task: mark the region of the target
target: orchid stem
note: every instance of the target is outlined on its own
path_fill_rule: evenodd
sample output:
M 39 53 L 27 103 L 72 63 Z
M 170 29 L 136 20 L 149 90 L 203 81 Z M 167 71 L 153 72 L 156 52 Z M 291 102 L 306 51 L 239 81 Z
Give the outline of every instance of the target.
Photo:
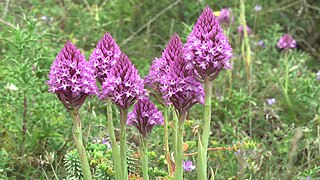
M 110 99 L 111 98 L 107 98 L 107 113 L 108 127 L 110 138 L 112 149 L 113 160 L 115 173 L 115 176 L 117 180 L 121 180 L 121 173 L 122 175 L 121 168 L 121 163 L 119 148 L 116 139 L 115 135 L 113 122 L 112 115 L 112 103 Z
M 207 153 L 208 143 L 210 135 L 210 131 L 211 113 L 211 99 L 212 95 L 213 81 L 211 81 L 207 78 L 206 77 L 204 87 L 205 85 L 205 95 L 204 116 L 204 120 L 203 131 L 201 139 L 201 143 L 199 138 L 198 146 L 203 146 L 198 150 L 203 152 L 198 153 L 198 161 L 197 159 L 198 168 L 197 166 L 198 179 L 201 180 L 207 179 Z
M 186 118 L 186 112 L 182 112 L 184 113 L 179 114 L 178 124 L 177 131 L 177 152 L 175 155 L 175 164 L 176 162 L 174 177 L 175 180 L 183 180 L 183 169 L 182 165 L 183 159 L 183 136 L 184 126 L 184 122 Z
M 143 179 L 145 180 L 149 180 L 148 169 L 148 163 L 147 146 L 147 141 L 146 137 L 143 137 L 143 135 L 140 135 L 141 142 L 140 147 L 141 158 L 142 164 Z
M 126 125 L 127 117 L 128 113 L 126 109 L 120 109 L 120 151 L 121 165 L 123 172 L 122 171 L 124 178 L 123 176 L 123 180 L 127 180 L 128 178 L 127 162 L 126 149 Z
M 169 143 L 168 140 L 169 142 L 168 129 L 167 125 L 168 123 L 168 114 L 169 108 L 167 107 L 165 107 L 164 112 L 164 139 L 165 151 L 167 164 L 167 168 L 170 176 L 172 176 L 173 173 L 172 168 L 171 160 L 170 155 Z
M 78 109 L 74 108 L 76 109 L 70 110 L 71 117 L 72 115 L 73 125 L 73 136 L 76 147 L 80 161 L 83 175 L 84 180 L 92 180 L 92 177 L 88 160 L 85 149 L 83 145 L 82 138 L 82 128 L 80 116 L 78 110 Z

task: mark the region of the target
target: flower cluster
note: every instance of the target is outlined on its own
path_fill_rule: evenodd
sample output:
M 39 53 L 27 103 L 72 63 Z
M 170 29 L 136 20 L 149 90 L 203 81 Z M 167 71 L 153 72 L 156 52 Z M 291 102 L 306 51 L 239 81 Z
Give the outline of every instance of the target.
M 134 106 L 133 111 L 129 113 L 128 117 L 127 124 L 135 126 L 144 137 L 152 131 L 153 126 L 158 124 L 162 124 L 164 123 L 164 119 L 161 112 L 157 109 L 155 105 L 146 97 L 145 98 L 138 100 L 136 104 Z
M 98 43 L 91 55 L 89 61 L 94 68 L 95 70 L 95 74 L 99 83 L 102 84 L 105 78 L 107 78 L 107 74 L 111 67 L 115 65 L 119 57 L 120 57 L 121 51 L 119 47 L 113 39 L 111 35 L 107 32 Z
M 231 10 L 228 8 L 224 8 L 220 10 L 220 13 L 218 17 L 216 18 L 218 18 L 218 22 L 221 24 L 229 25 L 229 24 L 234 22 L 234 18 L 231 14 Z
M 198 19 L 191 33 L 188 38 L 187 42 L 185 45 L 185 56 L 186 60 L 190 63 L 189 69 L 195 68 L 197 72 L 196 74 L 201 82 L 206 79 L 213 81 L 222 69 L 230 69 L 231 67 L 230 59 L 232 58 L 232 49 L 228 41 L 228 39 L 223 33 L 223 31 L 219 24 L 217 18 L 213 14 L 212 10 L 207 6 Z
M 56 94 L 60 100 L 68 110 L 75 108 L 79 108 L 84 102 L 87 96 L 93 94 L 97 93 L 96 79 L 95 81 L 94 71 L 86 60 L 84 56 L 77 47 L 68 41 L 63 48 L 59 53 L 52 65 L 50 71 L 49 76 L 49 80 L 47 83 L 49 86 L 49 91 Z
M 288 34 L 286 34 L 280 38 L 277 45 L 279 49 L 288 50 L 288 49 L 292 49 L 296 48 L 296 44 L 297 46 L 295 39 L 294 41 L 293 37 Z
M 144 89 L 144 83 L 139 74 L 138 75 L 138 71 L 126 55 L 122 53 L 118 61 L 113 68 L 111 68 L 107 75 L 108 78 L 104 79 L 102 86 L 102 94 L 99 96 L 103 99 L 109 96 L 113 102 L 121 109 L 126 109 L 130 107 L 135 103 L 137 99 L 143 98 L 146 94 L 146 91 Z
M 162 97 L 167 104 L 173 104 L 176 109 L 180 112 L 185 112 L 192 107 L 195 103 L 203 103 L 204 94 L 202 85 L 194 79 L 193 75 L 191 70 L 187 70 L 187 62 L 183 55 L 183 46 L 181 41 L 178 35 L 174 34 L 170 40 L 167 46 L 163 52 L 161 58 L 158 58 L 154 61 L 149 74 L 147 75 L 146 80 L 147 85 L 157 87 Z

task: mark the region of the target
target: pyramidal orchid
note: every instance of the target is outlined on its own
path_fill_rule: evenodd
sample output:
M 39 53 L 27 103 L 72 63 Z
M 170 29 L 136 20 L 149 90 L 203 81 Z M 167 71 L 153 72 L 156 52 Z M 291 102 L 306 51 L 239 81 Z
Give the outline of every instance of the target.
M 176 167 L 174 175 L 175 179 L 183 179 L 183 169 L 182 165 L 183 155 L 183 137 L 184 123 L 186 116 L 187 111 L 194 105 L 197 103 L 203 103 L 204 95 L 202 84 L 196 81 L 194 78 L 192 70 L 188 69 L 188 61 L 184 58 L 183 49 L 183 45 L 178 35 L 174 34 L 170 40 L 167 46 L 162 55 L 162 59 L 165 59 L 169 68 L 166 74 L 159 79 L 159 85 L 161 94 L 163 94 L 163 98 L 168 105 L 172 105 L 177 113 L 178 119 L 174 124 L 176 132 L 174 136 L 176 140 L 175 147 L 175 157 Z
M 178 112 L 178 114 L 182 114 L 187 112 L 191 107 L 197 103 L 204 103 L 204 94 L 202 84 L 198 82 L 194 79 L 192 71 L 187 69 L 188 62 L 186 60 L 183 55 L 183 46 L 181 41 L 178 35 L 174 34 L 170 40 L 165 51 L 162 56 L 163 58 L 170 59 L 170 61 L 167 60 L 169 69 L 166 75 L 159 79 L 160 85 L 160 90 L 163 94 L 163 98 L 168 104 L 172 104 Z
M 198 19 L 191 32 L 184 47 L 185 53 L 185 57 L 189 64 L 188 68 L 190 69 L 194 68 L 198 77 L 200 81 L 204 82 L 206 79 L 210 81 L 214 80 L 222 69 L 230 69 L 231 67 L 230 59 L 232 58 L 232 49 L 228 41 L 228 39 L 224 34 L 222 29 L 219 24 L 217 18 L 213 14 L 212 10 L 207 6 Z
M 97 81 L 102 85 L 108 77 L 107 75 L 110 71 L 116 64 L 121 55 L 121 51 L 119 47 L 115 41 L 110 34 L 111 33 L 106 32 L 104 36 L 100 40 L 90 56 L 89 61 L 93 68 L 94 68 Z M 112 116 L 112 103 L 110 98 L 105 98 L 107 102 L 107 112 L 108 126 L 111 144 L 112 144 L 112 149 L 114 166 L 116 179 L 120 179 L 123 178 L 119 175 L 123 175 L 123 169 L 119 166 L 121 166 L 120 154 L 117 142 L 116 141 Z
M 204 118 L 203 132 L 198 144 L 199 148 L 197 164 L 197 169 L 198 179 L 207 179 L 207 151 L 209 138 L 211 117 L 211 101 L 213 81 L 218 75 L 222 69 L 230 69 L 231 67 L 230 59 L 232 58 L 232 49 L 228 41 L 228 38 L 224 35 L 223 31 L 218 22 L 218 19 L 214 15 L 212 10 L 207 6 L 203 11 L 193 28 L 192 32 L 190 34 L 184 47 L 186 59 L 189 63 L 188 69 L 194 69 L 194 75 L 200 82 L 204 82 L 205 90 L 205 103 L 203 119 Z
M 227 26 L 231 25 L 229 24 L 234 22 L 234 18 L 231 13 L 231 9 L 229 8 L 224 8 L 220 10 L 220 13 L 218 17 L 216 18 L 218 18 L 218 22 L 222 25 L 222 24 Z
M 282 36 L 279 40 L 277 45 L 279 49 L 285 50 L 292 49 L 296 48 L 297 43 L 296 42 L 291 35 L 287 34 L 286 34 Z
M 84 102 L 87 96 L 97 94 L 97 85 L 96 87 L 94 72 L 89 63 L 86 61 L 84 56 L 77 47 L 68 41 L 58 55 L 54 61 L 50 69 L 48 85 L 49 85 L 49 91 L 56 94 L 59 99 L 68 110 L 71 110 L 75 108 L 79 109 Z
M 146 94 L 144 87 L 144 82 L 138 73 L 138 71 L 126 55 L 122 53 L 116 63 L 109 71 L 106 75 L 108 77 L 103 80 L 102 86 L 102 92 L 100 96 L 101 99 L 111 99 L 112 102 L 117 105 L 120 111 L 120 153 L 122 174 L 120 174 L 124 176 L 120 179 L 128 179 L 128 173 L 126 159 L 126 125 L 128 110 L 137 100 L 143 98 Z
M 289 62 L 289 53 L 292 53 L 288 50 L 296 48 L 297 44 L 295 40 L 292 36 L 288 34 L 284 34 L 279 40 L 277 44 L 277 47 L 282 50 L 283 57 L 284 61 L 283 61 L 285 68 L 285 77 L 284 84 L 285 85 L 281 84 L 286 101 L 290 111 L 289 111 L 292 117 L 292 118 L 296 118 L 295 111 L 293 107 L 293 105 L 289 96 L 289 86 L 290 80 L 289 75 L 290 71 Z
M 136 104 L 134 106 L 133 111 L 129 113 L 127 123 L 129 125 L 135 126 L 137 128 L 141 135 L 140 136 L 140 148 L 139 148 L 141 156 L 142 165 L 143 179 L 149 179 L 148 170 L 148 165 L 147 144 L 147 137 L 146 137 L 151 131 L 155 125 L 159 125 L 164 123 L 164 119 L 161 112 L 157 109 L 155 105 L 146 97 L 145 98 L 138 100 Z
M 85 59 L 84 55 L 69 41 L 68 41 L 59 53 L 52 65 L 50 70 L 49 77 L 49 81 L 46 83 L 50 86 L 49 91 L 56 94 L 59 99 L 71 114 L 73 121 L 73 134 L 74 140 L 78 153 L 79 157 L 84 178 L 89 180 L 93 178 L 92 177 L 88 160 L 82 140 L 82 129 L 80 116 L 78 110 L 84 102 L 87 96 L 92 95 L 97 93 L 96 80 L 95 81 L 94 71 L 90 65 Z

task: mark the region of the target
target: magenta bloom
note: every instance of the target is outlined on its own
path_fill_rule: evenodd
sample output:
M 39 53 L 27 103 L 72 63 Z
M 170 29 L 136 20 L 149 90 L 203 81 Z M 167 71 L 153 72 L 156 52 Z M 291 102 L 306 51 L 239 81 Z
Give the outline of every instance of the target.
M 239 25 L 237 29 L 237 31 L 240 35 L 244 35 L 243 34 L 244 29 L 242 25 Z M 248 34 L 251 34 L 251 30 L 249 26 L 248 25 L 246 26 L 247 30 L 246 28 Z
M 170 68 L 170 63 L 175 60 L 177 47 L 173 46 L 176 44 L 182 42 L 173 42 L 176 41 L 180 41 L 180 39 L 174 38 L 173 38 L 169 41 L 173 43 L 168 43 L 167 47 L 165 49 L 162 53 L 162 54 L 161 58 L 155 58 L 150 68 L 149 73 L 145 78 L 145 85 L 150 88 L 152 89 L 162 97 L 163 95 L 161 91 L 160 90 L 160 83 L 169 72 Z M 173 37 L 177 37 L 176 33 Z M 162 98 L 158 100 L 162 101 Z
M 198 80 L 203 81 L 207 79 L 211 81 L 214 80 L 222 69 L 230 69 L 231 67 L 230 59 L 232 58 L 232 49 L 228 41 L 228 39 L 223 33 L 223 31 L 219 24 L 217 18 L 213 14 L 212 10 L 207 6 L 198 19 L 192 30 L 184 47 L 186 60 L 189 62 L 188 69 L 195 69 Z
M 138 100 L 133 109 L 132 112 L 130 112 L 128 116 L 127 125 L 131 125 L 135 126 L 144 137 L 152 131 L 153 126 L 159 124 L 163 124 L 164 120 L 162 114 L 150 100 L 146 97 L 145 98 Z
M 120 56 L 121 52 L 120 48 L 119 47 L 113 39 L 111 35 L 107 32 L 98 43 L 96 47 L 92 53 L 90 57 L 89 62 L 94 66 L 96 78 L 101 85 L 103 83 L 105 78 L 107 78 L 107 74 L 111 67 L 113 67 L 116 63 Z
M 296 48 L 296 44 L 297 46 L 295 39 L 294 41 L 293 37 L 288 34 L 286 34 L 280 38 L 277 45 L 279 49 L 287 50 L 290 49 Z
M 102 93 L 99 97 L 103 99 L 109 96 L 113 102 L 121 109 L 126 109 L 130 107 L 135 103 L 137 99 L 143 98 L 146 94 L 146 91 L 144 89 L 144 83 L 139 74 L 138 75 L 138 71 L 126 55 L 122 53 L 118 61 L 112 69 L 107 73 L 107 77 L 102 84 Z
M 231 10 L 228 8 L 224 8 L 220 10 L 220 15 L 216 18 L 218 18 L 218 22 L 221 24 L 229 25 L 231 21 L 232 24 L 234 20 L 234 18 L 231 14 Z
M 189 172 L 193 171 L 196 167 L 193 165 L 192 161 L 188 160 L 187 161 L 183 161 L 183 167 L 184 171 Z
M 68 41 L 59 53 L 51 66 L 49 77 L 49 81 L 46 82 L 49 86 L 49 91 L 56 94 L 59 99 L 68 110 L 75 108 L 80 108 L 83 103 L 88 95 L 95 94 L 97 93 L 97 89 L 94 71 L 88 62 L 86 61 L 84 56 L 77 47 Z

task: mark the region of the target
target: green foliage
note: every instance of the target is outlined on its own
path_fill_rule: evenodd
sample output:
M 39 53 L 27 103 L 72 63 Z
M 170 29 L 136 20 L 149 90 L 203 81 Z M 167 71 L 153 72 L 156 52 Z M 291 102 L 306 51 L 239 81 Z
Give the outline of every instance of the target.
M 61 179 L 81 179 L 80 163 L 72 141 L 71 119 L 62 105 L 54 95 L 47 92 L 48 88 L 46 84 L 48 72 L 51 64 L 65 42 L 69 39 L 79 47 L 88 58 L 96 44 L 106 31 L 109 31 L 121 47 L 134 63 L 142 76 L 147 75 L 152 59 L 158 57 L 173 33 L 177 31 L 184 43 L 200 12 L 208 4 L 215 12 L 224 7 L 231 7 L 236 22 L 229 28 L 225 27 L 232 45 L 234 55 L 232 72 L 222 71 L 214 83 L 214 92 L 211 133 L 209 147 L 226 149 L 217 151 L 209 151 L 209 166 L 216 172 L 215 179 L 226 179 L 238 176 L 239 172 L 243 172 L 246 179 L 305 179 L 309 176 L 314 179 L 319 178 L 319 173 L 320 89 L 315 73 L 320 69 L 319 60 L 319 6 L 315 0 L 301 1 L 291 0 L 249 1 L 245 1 L 246 20 L 254 33 L 249 36 L 253 69 L 252 92 L 250 96 L 241 50 L 241 39 L 235 30 L 239 24 L 239 2 L 231 0 L 199 1 L 182 0 L 161 14 L 162 10 L 176 2 L 165 0 L 122 0 L 112 1 L 98 0 L 74 1 L 33 0 L 29 1 L 1 1 L 0 6 L 1 11 L 0 33 L 0 179 L 54 179 L 55 174 Z M 95 179 L 113 179 L 112 151 L 103 144 L 92 144 L 87 140 L 108 136 L 106 131 L 105 104 L 96 98 L 89 98 L 80 110 L 83 123 L 84 140 Z M 155 127 L 149 137 L 149 172 L 152 179 L 168 176 L 163 147 L 163 127 Z M 288 108 L 280 84 L 284 79 L 284 70 L 283 55 L 276 47 L 277 42 L 284 33 L 291 33 L 298 43 L 298 48 L 289 53 L 289 97 L 292 102 L 296 118 L 289 117 Z M 189 113 L 185 126 L 185 143 L 189 146 L 185 153 L 196 153 L 198 130 L 202 123 L 202 105 L 196 105 Z M 128 160 L 131 173 L 137 178 L 141 174 L 137 139 L 135 133 L 128 128 Z M 266 98 L 276 98 L 276 103 L 270 106 L 266 103 Z M 186 173 L 186 179 L 195 179 L 195 171 Z M 119 125 L 116 109 L 113 114 L 115 126 Z M 255 12 L 254 7 L 258 2 L 262 7 L 262 11 Z M 227 150 L 240 142 L 244 142 L 237 149 Z M 264 40 L 265 47 L 257 46 L 259 40 Z M 196 163 L 196 156 L 184 157 Z M 249 118 L 252 118 L 252 129 L 249 128 Z M 248 136 L 251 129 L 252 137 Z M 168 125 L 170 133 L 172 126 Z M 50 153 L 54 155 L 49 158 Z

